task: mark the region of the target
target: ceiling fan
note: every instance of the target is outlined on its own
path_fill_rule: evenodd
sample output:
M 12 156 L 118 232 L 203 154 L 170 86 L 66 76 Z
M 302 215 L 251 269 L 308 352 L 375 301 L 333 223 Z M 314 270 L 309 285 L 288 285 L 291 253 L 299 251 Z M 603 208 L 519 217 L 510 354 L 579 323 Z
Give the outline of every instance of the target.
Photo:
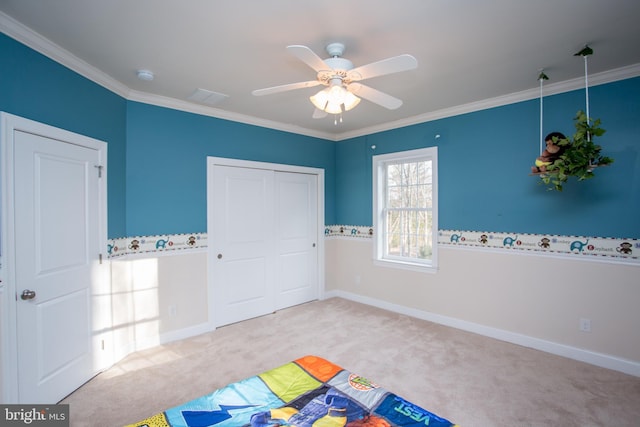
M 329 114 L 337 115 L 350 110 L 358 104 L 362 98 L 389 109 L 398 109 L 402 104 L 402 100 L 358 82 L 363 80 L 383 75 L 415 69 L 418 65 L 417 61 L 413 56 L 406 54 L 393 57 L 354 68 L 353 63 L 347 59 L 342 57 L 345 47 L 343 43 L 332 43 L 326 46 L 326 50 L 330 57 L 323 60 L 308 47 L 301 45 L 291 45 L 286 47 L 288 51 L 316 71 L 317 75 L 315 80 L 301 82 L 254 90 L 251 94 L 258 96 L 273 94 L 285 91 L 324 85 L 324 89 L 309 98 L 316 108 L 313 115 L 314 118 L 322 118 Z

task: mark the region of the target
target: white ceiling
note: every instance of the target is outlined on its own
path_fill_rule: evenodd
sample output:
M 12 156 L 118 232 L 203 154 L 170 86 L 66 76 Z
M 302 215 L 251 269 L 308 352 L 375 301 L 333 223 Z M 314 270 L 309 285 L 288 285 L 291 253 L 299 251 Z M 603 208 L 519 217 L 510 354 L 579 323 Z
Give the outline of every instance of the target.
M 129 99 L 334 140 L 338 140 L 481 108 L 538 97 L 540 69 L 551 78 L 545 84 L 545 95 L 584 85 L 584 60 L 572 55 L 588 44 L 595 52 L 587 58 L 591 84 L 640 75 L 640 0 L 347 0 L 341 1 L 267 0 L 0 0 L 0 30 Z M 259 97 L 250 94 L 255 89 L 315 79 L 315 71 L 288 52 L 286 46 L 296 44 L 307 46 L 326 59 L 325 45 L 338 41 L 346 45 L 344 56 L 358 66 L 406 53 L 416 57 L 418 69 L 365 80 L 366 84 L 405 101 L 398 110 L 388 110 L 365 100 L 343 116 L 343 123 L 334 126 L 334 118 L 312 119 L 314 108 L 308 98 L 320 89 L 316 87 Z M 187 99 L 198 87 L 229 96 L 213 107 L 191 102 Z M 136 78 L 137 69 L 150 69 L 156 76 L 151 82 Z

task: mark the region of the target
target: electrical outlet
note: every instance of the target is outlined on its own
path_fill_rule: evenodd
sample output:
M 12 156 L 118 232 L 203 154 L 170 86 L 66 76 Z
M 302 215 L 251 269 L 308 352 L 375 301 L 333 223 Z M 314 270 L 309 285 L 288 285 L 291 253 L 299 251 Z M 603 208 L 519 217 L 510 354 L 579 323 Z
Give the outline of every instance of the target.
M 580 331 L 585 332 L 591 332 L 591 320 L 586 318 L 580 318 L 579 323 L 579 327 Z
M 170 317 L 175 317 L 177 314 L 177 307 L 174 305 L 170 305 L 168 308 L 168 312 Z

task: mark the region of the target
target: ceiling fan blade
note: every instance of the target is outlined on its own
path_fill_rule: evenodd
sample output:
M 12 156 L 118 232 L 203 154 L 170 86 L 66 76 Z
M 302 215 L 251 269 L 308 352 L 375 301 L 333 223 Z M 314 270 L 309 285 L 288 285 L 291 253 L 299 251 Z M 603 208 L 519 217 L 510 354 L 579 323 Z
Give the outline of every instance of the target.
M 328 113 L 324 111 L 317 108 L 316 108 L 313 113 L 312 118 L 317 119 L 321 119 L 327 116 L 328 114 Z
M 408 54 L 404 54 L 361 66 L 353 69 L 348 72 L 348 78 L 354 81 L 362 80 L 383 75 L 415 69 L 418 65 L 416 58 Z
M 292 90 L 311 87 L 317 86 L 323 84 L 315 79 L 314 81 L 299 82 L 261 89 L 259 89 L 252 91 L 252 94 L 256 96 L 261 96 Z
M 359 83 L 352 83 L 347 86 L 347 90 L 353 94 L 391 110 L 399 108 L 403 102 L 399 99 L 380 91 Z
M 291 45 L 286 47 L 290 52 L 317 72 L 330 69 L 324 61 L 314 52 L 309 48 L 305 46 L 301 45 Z

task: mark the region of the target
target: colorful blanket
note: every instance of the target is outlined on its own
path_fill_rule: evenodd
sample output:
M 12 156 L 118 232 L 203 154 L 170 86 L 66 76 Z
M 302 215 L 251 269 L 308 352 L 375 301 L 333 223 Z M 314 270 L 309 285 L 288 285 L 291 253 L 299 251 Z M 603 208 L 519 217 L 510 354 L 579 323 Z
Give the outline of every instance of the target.
M 253 427 L 284 426 L 307 427 L 404 426 L 415 427 L 419 426 L 448 427 L 454 424 L 384 389 L 367 379 L 349 372 L 331 362 L 315 356 L 307 356 L 255 376 L 226 386 L 200 398 L 165 411 L 128 427 L 204 427 L 208 426 L 223 427 Z

